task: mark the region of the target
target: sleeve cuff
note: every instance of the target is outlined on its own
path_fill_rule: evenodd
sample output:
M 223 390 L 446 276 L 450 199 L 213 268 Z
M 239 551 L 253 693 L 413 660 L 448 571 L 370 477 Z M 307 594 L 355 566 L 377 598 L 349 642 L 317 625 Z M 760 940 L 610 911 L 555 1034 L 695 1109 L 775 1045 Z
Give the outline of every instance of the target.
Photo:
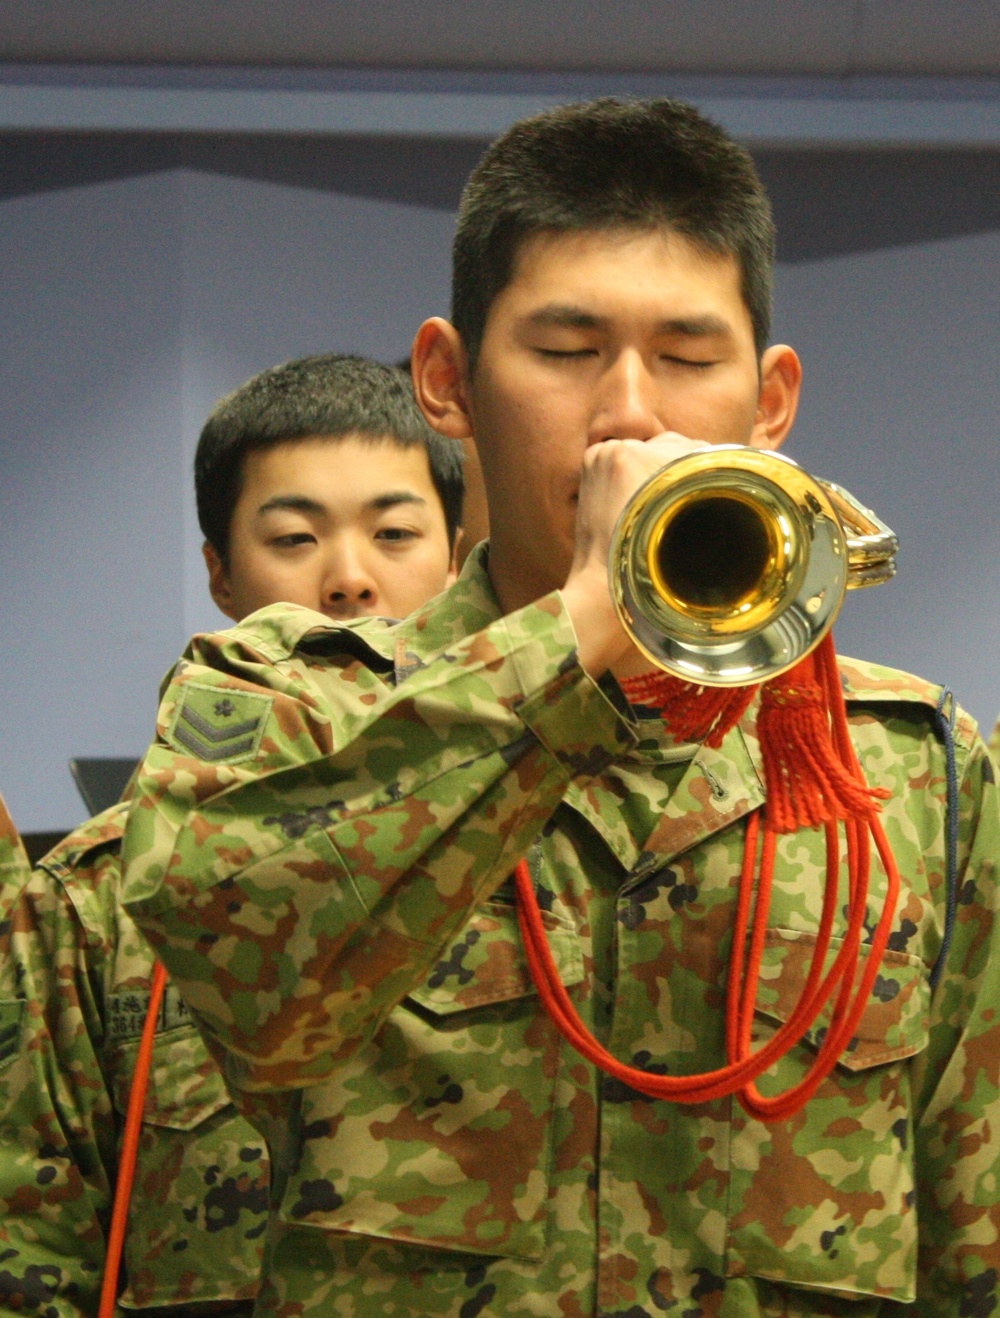
M 524 699 L 517 709 L 518 716 L 553 756 L 574 777 L 593 777 L 637 743 L 636 735 L 628 719 L 610 701 L 597 682 L 579 665 L 576 634 L 558 591 L 529 606 L 504 618 L 512 658 Z M 551 626 L 541 631 L 538 613 L 548 614 Z

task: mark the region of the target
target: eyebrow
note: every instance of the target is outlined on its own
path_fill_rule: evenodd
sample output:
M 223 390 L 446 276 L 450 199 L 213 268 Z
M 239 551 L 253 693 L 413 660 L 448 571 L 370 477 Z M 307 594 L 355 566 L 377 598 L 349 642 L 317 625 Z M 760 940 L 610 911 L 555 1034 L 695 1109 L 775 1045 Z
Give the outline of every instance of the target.
M 292 511 L 314 516 L 325 516 L 329 511 L 325 505 L 304 495 L 275 495 L 261 504 L 257 510 L 258 517 L 274 511 Z M 381 511 L 405 504 L 426 505 L 428 500 L 412 491 L 404 489 L 384 492 L 367 501 L 364 505 L 364 510 Z
M 413 504 L 426 505 L 426 499 L 411 490 L 402 490 L 386 492 L 367 502 L 365 507 L 375 510 L 383 510 L 404 504 Z
M 537 309 L 526 317 L 527 323 L 534 326 L 579 329 L 605 329 L 610 323 L 610 318 L 598 316 L 574 305 L 553 303 Z M 708 337 L 729 336 L 733 330 L 726 320 L 709 313 L 699 316 L 666 318 L 655 323 L 654 332 L 658 334 L 688 337 Z
M 295 511 L 315 515 L 323 515 L 327 509 L 316 501 L 300 495 L 278 495 L 270 498 L 258 507 L 257 514 L 261 515 L 274 511 Z

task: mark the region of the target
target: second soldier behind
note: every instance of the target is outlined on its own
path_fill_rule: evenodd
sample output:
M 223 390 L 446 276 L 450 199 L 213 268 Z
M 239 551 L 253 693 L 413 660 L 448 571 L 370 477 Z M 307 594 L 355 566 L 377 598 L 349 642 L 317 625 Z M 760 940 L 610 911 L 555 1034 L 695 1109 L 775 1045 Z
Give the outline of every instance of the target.
M 87 822 L 47 855 L 33 874 L 5 883 L 0 931 L 0 1195 L 0 1310 L 58 1318 L 96 1313 L 125 1112 L 153 967 L 153 956 L 119 902 L 119 852 L 128 805 L 120 803 Z M 263 371 L 217 405 L 203 429 L 196 457 L 196 491 L 212 596 L 234 621 L 265 605 L 287 600 L 339 620 L 360 616 L 401 617 L 454 580 L 463 488 L 460 446 L 428 428 L 402 372 L 355 357 L 320 356 Z M 127 1235 L 119 1309 L 170 1314 L 250 1313 L 256 1293 L 268 1199 L 268 1167 L 262 1139 L 238 1114 L 176 992 L 169 984 L 158 1027 Z

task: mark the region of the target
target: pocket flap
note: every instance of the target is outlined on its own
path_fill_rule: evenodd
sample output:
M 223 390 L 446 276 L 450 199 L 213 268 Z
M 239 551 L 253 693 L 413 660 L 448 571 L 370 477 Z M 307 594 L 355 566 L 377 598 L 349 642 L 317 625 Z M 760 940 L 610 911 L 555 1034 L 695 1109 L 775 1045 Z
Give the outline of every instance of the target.
M 551 1207 L 549 1176 L 552 1162 L 553 1118 L 562 1037 L 545 1015 L 528 971 L 514 906 L 495 900 L 477 908 L 421 985 L 388 1015 L 379 1032 L 325 1079 L 303 1091 L 294 1127 L 301 1133 L 293 1170 L 282 1193 L 279 1218 L 288 1224 L 448 1252 L 537 1260 L 543 1256 Z M 572 922 L 546 915 L 547 937 L 566 983 L 582 980 L 584 963 Z
M 917 1054 L 927 1045 L 930 993 L 925 968 L 919 958 L 889 949 L 885 954 L 855 1036 L 838 1060 L 838 1064 L 854 1072 Z M 755 1013 L 756 1018 L 784 1023 L 794 1011 L 806 981 L 816 942 L 814 934 L 785 929 L 769 929 L 766 934 Z M 826 1008 L 802 1040 L 815 1049 L 821 1045 L 829 1013 Z M 843 941 L 833 938 L 826 964 L 831 965 Z M 869 949 L 862 947 L 862 966 Z
M 408 1000 L 435 1014 L 446 1015 L 526 996 L 535 992 L 518 926 L 516 909 L 507 903 L 492 901 L 476 911 L 436 964 L 424 983 L 410 994 Z M 542 915 L 549 943 L 563 984 L 569 986 L 583 980 L 583 963 L 576 929 L 570 921 L 543 910 Z
M 229 1105 L 231 1101 L 219 1070 L 194 1027 L 187 1026 L 156 1038 L 143 1116 L 144 1123 L 184 1131 L 192 1130 Z M 120 1113 L 126 1114 L 138 1048 L 138 1042 L 131 1042 L 115 1051 L 113 1084 L 115 1104 Z

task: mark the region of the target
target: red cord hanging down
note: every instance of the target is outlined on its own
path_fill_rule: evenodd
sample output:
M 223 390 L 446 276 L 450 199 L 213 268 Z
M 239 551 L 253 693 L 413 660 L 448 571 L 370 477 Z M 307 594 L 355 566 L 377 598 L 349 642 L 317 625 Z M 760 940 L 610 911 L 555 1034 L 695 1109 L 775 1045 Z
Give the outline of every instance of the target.
M 118 1283 L 131 1198 L 157 1022 L 168 974 L 161 962 L 156 962 L 151 982 L 150 999 L 141 1037 L 131 1086 L 118 1170 L 112 1217 L 107 1246 L 98 1318 L 113 1318 L 116 1306 Z
M 898 870 L 876 812 L 882 792 L 868 788 L 851 742 L 832 640 L 829 636 L 813 655 L 763 689 L 758 725 L 768 793 L 762 843 L 759 811 L 748 820 L 729 971 L 726 1022 L 727 1064 L 713 1071 L 687 1076 L 655 1075 L 623 1063 L 603 1048 L 585 1027 L 561 983 L 549 946 L 526 861 L 515 869 L 519 921 L 530 971 L 545 1009 L 572 1046 L 600 1069 L 650 1097 L 696 1104 L 736 1093 L 747 1112 L 767 1122 L 795 1114 L 816 1090 L 855 1035 L 887 946 L 900 886 Z M 803 991 L 791 1015 L 764 1046 L 751 1052 L 751 1032 L 770 907 L 777 834 L 820 825 L 825 831 L 827 859 L 823 905 L 815 947 Z M 832 1002 L 822 1046 L 803 1080 L 780 1095 L 764 1098 L 753 1082 L 795 1046 Z M 642 698 L 658 695 L 668 727 L 680 739 L 690 739 L 693 728 L 705 733 L 705 716 L 698 713 L 697 703 L 676 679 L 655 677 L 642 685 Z M 886 896 L 863 968 L 861 962 L 870 879 L 870 838 L 874 838 L 887 878 Z M 847 850 L 847 928 L 837 955 L 824 974 L 840 894 L 838 820 L 844 821 Z M 736 698 L 711 703 L 708 714 L 712 740 L 717 745 L 750 703 L 742 690 Z

